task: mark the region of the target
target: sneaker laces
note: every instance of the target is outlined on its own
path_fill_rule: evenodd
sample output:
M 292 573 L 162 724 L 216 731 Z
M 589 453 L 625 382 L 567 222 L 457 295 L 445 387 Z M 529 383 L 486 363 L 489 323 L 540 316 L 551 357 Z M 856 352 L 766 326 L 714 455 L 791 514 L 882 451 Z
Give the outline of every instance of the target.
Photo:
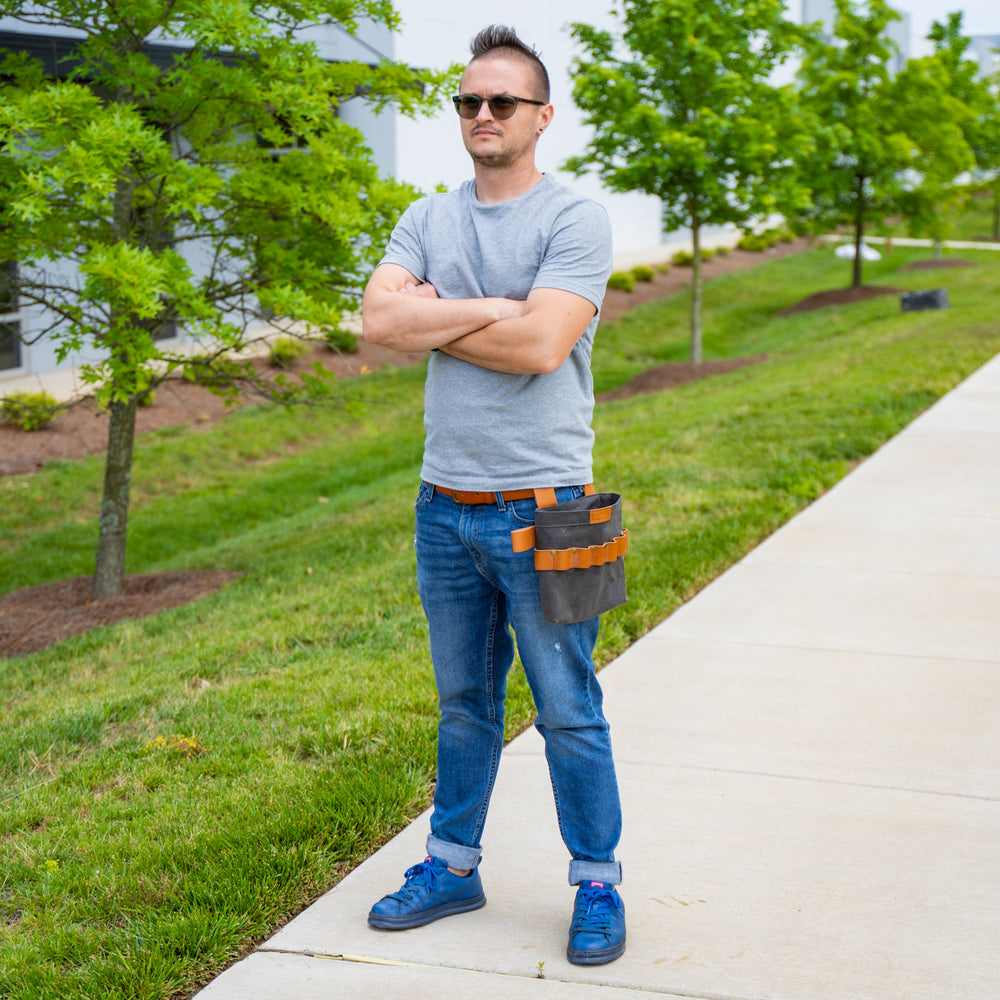
M 423 862 L 416 864 L 407 869 L 404 875 L 404 885 L 396 892 L 389 896 L 402 902 L 407 902 L 422 891 L 424 887 L 431 891 L 437 888 L 440 875 L 443 869 L 428 858 Z
M 581 932 L 592 932 L 610 934 L 613 930 L 614 917 L 620 909 L 613 891 L 605 887 L 592 887 L 578 889 L 576 907 L 570 934 Z

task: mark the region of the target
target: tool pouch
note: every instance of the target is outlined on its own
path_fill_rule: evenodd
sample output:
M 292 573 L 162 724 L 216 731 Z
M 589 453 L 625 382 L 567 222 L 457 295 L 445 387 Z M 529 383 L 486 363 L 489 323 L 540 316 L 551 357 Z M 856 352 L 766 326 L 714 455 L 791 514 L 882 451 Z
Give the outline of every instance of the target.
M 626 602 L 624 555 L 628 548 L 628 532 L 622 528 L 622 496 L 614 493 L 593 493 L 568 502 L 536 508 L 534 527 L 511 532 L 514 551 L 525 551 L 534 547 L 535 567 L 538 571 L 543 616 L 548 622 L 566 624 L 587 620 Z

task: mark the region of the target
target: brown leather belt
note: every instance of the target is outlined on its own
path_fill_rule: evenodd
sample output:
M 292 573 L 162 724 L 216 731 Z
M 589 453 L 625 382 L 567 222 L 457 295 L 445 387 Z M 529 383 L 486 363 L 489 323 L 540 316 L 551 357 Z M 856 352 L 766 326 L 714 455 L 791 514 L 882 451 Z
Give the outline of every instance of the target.
M 497 492 L 455 490 L 427 483 L 437 492 L 447 496 L 457 503 L 470 504 L 489 504 L 496 503 L 498 496 L 507 501 L 535 498 L 539 506 L 551 506 L 555 504 L 555 488 L 510 490 Z M 583 487 L 585 494 L 589 495 L 594 492 L 594 484 L 588 484 Z

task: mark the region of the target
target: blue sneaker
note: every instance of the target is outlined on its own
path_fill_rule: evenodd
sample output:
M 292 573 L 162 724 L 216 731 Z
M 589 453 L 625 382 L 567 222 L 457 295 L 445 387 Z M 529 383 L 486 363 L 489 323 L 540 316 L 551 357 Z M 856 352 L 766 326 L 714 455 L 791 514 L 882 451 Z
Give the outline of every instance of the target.
M 595 881 L 580 882 L 576 897 L 573 917 L 570 929 L 567 956 L 571 963 L 589 965 L 603 964 L 615 960 L 624 953 L 626 946 L 624 903 L 614 887 Z
M 384 897 L 373 906 L 368 917 L 368 924 L 377 928 L 398 930 L 422 926 L 443 917 L 473 910 L 483 906 L 487 902 L 477 868 L 468 876 L 459 876 L 449 871 L 445 861 L 428 857 L 425 861 L 409 868 L 405 874 L 405 881 L 400 890 Z

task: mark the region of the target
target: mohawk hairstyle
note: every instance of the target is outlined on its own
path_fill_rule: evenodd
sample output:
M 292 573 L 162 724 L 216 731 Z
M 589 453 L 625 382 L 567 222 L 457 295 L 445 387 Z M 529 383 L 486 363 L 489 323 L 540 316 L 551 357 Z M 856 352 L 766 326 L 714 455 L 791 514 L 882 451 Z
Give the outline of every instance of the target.
M 504 56 L 522 59 L 532 66 L 536 80 L 536 98 L 548 103 L 550 98 L 550 83 L 547 71 L 539 56 L 538 52 L 519 38 L 514 28 L 494 24 L 483 29 L 471 40 L 470 47 L 473 61 L 480 58 L 494 56 Z

